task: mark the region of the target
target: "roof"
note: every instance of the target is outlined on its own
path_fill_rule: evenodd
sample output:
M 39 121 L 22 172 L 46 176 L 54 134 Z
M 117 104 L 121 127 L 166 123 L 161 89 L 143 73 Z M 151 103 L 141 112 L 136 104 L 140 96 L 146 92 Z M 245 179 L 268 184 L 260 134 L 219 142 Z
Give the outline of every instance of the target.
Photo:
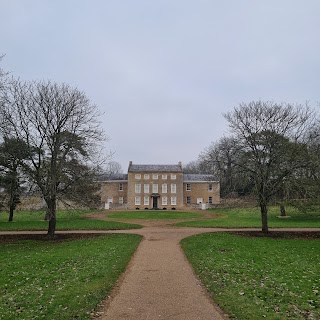
M 186 182 L 188 181 L 193 182 L 197 181 L 198 182 L 209 182 L 218 181 L 218 180 L 215 176 L 208 174 L 184 174 L 183 177 L 183 181 Z
M 99 176 L 98 180 L 101 181 L 124 181 L 128 180 L 128 175 L 126 174 L 103 174 Z
M 181 165 L 150 165 L 152 164 L 145 165 L 135 164 L 131 164 L 129 167 L 128 172 L 182 172 L 182 168 Z

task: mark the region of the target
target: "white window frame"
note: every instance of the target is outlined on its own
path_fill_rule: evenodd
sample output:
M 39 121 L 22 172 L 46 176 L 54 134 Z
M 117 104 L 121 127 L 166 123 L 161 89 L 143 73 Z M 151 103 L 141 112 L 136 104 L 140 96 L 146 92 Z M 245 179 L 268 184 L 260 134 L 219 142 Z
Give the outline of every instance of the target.
M 186 185 L 186 191 L 191 191 L 191 185 L 192 184 L 188 183 Z
M 213 191 L 213 185 L 214 184 L 210 183 L 208 185 L 208 191 L 211 192 Z
M 213 197 L 211 196 L 209 196 L 208 201 L 209 204 L 213 204 Z
M 141 205 L 141 196 L 135 196 L 135 205 Z
M 167 205 L 167 196 L 163 196 L 165 197 L 162 197 L 162 205 Z
M 119 204 L 123 204 L 124 202 L 124 198 L 123 197 L 119 197 L 119 201 L 118 199 Z
M 144 179 L 147 180 L 151 177 L 150 176 L 149 174 L 144 174 Z
M 171 184 L 171 193 L 175 194 L 176 192 L 176 188 L 177 190 L 176 185 L 177 184 Z
M 172 197 L 171 198 L 171 205 L 176 205 L 176 197 L 174 196 Z
M 203 203 L 203 198 L 197 198 L 197 204 Z
M 162 175 L 162 180 L 167 180 L 167 174 L 163 174 L 165 175 Z
M 162 193 L 167 193 L 167 188 L 168 190 L 167 185 L 167 184 L 162 184 Z
M 191 196 L 187 196 L 186 198 L 186 202 L 187 204 L 191 204 Z
M 137 180 L 141 180 L 141 174 L 135 174 L 135 179 Z
M 135 184 L 135 193 L 141 193 L 141 184 Z
M 176 174 L 171 174 L 171 178 L 172 180 L 176 180 Z
M 158 184 L 153 184 L 152 187 L 152 192 L 154 193 L 158 193 Z
M 144 184 L 144 193 L 149 193 L 150 191 L 150 185 L 148 184 Z
M 149 206 L 149 196 L 144 196 L 144 205 L 145 205 Z
M 158 174 L 153 174 L 152 177 L 153 180 L 158 180 Z
M 122 191 L 123 191 L 123 183 L 119 183 L 119 189 L 117 190 Z

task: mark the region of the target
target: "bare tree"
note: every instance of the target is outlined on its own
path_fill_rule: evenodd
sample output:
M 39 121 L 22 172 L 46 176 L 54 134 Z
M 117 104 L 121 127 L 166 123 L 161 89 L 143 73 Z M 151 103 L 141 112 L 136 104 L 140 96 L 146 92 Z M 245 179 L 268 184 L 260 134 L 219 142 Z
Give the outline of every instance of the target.
M 247 176 L 237 164 L 239 156 L 239 146 L 236 139 L 233 137 L 224 137 L 215 142 L 214 142 L 200 154 L 198 162 L 200 166 L 204 168 L 205 171 L 218 176 L 221 184 L 222 197 L 234 192 L 241 194 L 250 193 L 251 189 L 249 180 Z
M 98 165 L 99 144 L 105 137 L 100 127 L 99 119 L 100 115 L 96 106 L 91 103 L 84 93 L 65 84 L 58 84 L 48 81 L 44 82 L 23 82 L 19 80 L 11 80 L 7 88 L 1 95 L 2 106 L 0 118 L 2 122 L 0 126 L 3 136 L 20 139 L 26 143 L 29 149 L 28 159 L 23 164 L 25 171 L 38 186 L 47 205 L 49 214 L 48 236 L 54 236 L 56 225 L 56 210 L 57 198 L 80 179 L 90 174 L 92 166 Z M 78 170 L 81 164 L 83 170 Z M 77 170 L 73 170 L 77 165 Z
M 8 72 L 5 72 L 1 67 L 0 69 L 0 90 L 2 90 L 3 89 L 5 80 L 4 81 L 5 76 L 9 75 L 8 74 Z M 0 55 L 0 63 L 1 61 L 5 55 Z
M 206 173 L 202 170 L 201 166 L 201 163 L 198 161 L 191 161 L 189 162 L 183 166 L 183 172 L 189 174 L 195 174 Z
M 116 175 L 122 174 L 123 172 L 121 165 L 121 164 L 115 161 L 109 161 L 106 165 L 106 166 L 103 171 L 107 178 L 109 178 Z
M 239 156 L 237 164 L 253 179 L 258 202 L 261 210 L 262 226 L 262 232 L 268 233 L 268 219 L 267 217 L 268 207 L 271 197 L 277 193 L 282 187 L 285 179 L 296 174 L 295 173 L 300 169 L 307 166 L 307 149 L 304 143 L 306 134 L 312 122 L 314 112 L 307 106 L 293 106 L 289 104 L 278 104 L 271 102 L 256 101 L 246 104 L 242 104 L 231 112 L 224 115 L 228 122 L 231 132 L 236 139 L 239 146 Z

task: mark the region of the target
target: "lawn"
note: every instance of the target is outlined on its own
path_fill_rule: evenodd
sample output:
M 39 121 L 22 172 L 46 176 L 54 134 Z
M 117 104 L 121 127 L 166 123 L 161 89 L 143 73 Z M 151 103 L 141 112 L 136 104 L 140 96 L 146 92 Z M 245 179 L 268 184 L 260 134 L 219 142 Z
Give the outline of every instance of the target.
M 141 228 L 141 226 L 135 224 L 131 224 L 112 221 L 107 221 L 88 219 L 84 215 L 93 211 L 79 210 L 62 210 L 57 212 L 57 230 L 89 230 L 93 229 L 98 230 L 132 229 Z M 44 221 L 45 211 L 16 211 L 15 213 L 13 222 L 7 222 L 8 218 L 8 212 L 0 212 L 0 230 L 47 230 L 48 226 L 48 222 Z
M 29 240 L 6 243 L 1 243 L 0 250 L 0 274 L 0 319 L 68 319 L 89 319 L 92 311 L 108 294 L 120 275 L 125 269 L 133 253 L 137 247 L 141 239 L 138 235 L 112 234 L 102 236 L 77 240 L 57 241 L 33 241 Z
M 259 207 L 254 208 L 233 208 L 213 209 L 209 211 L 218 215 L 211 220 L 201 220 L 177 223 L 178 226 L 199 227 L 225 227 L 229 228 L 238 227 L 261 227 L 261 217 Z M 307 227 L 305 228 L 314 227 L 320 227 L 320 207 L 315 207 L 311 208 L 304 213 L 293 207 L 287 207 L 287 213 L 290 218 L 278 218 L 279 214 L 279 207 L 270 207 L 268 213 L 268 221 L 269 227 Z
M 108 216 L 109 218 L 130 219 L 142 219 L 146 220 L 151 219 L 157 220 L 166 219 L 180 219 L 197 218 L 201 218 L 201 215 L 197 213 L 187 212 L 168 211 L 166 210 L 153 210 L 155 211 L 149 210 L 137 210 L 135 211 L 117 212 L 109 214 Z
M 232 319 L 260 319 L 264 318 L 272 320 L 287 319 L 320 319 L 320 276 L 319 272 L 320 258 L 320 239 L 285 239 L 253 238 L 222 233 L 211 233 L 198 235 L 183 239 L 181 243 L 187 257 L 193 266 L 197 274 L 216 302 L 229 314 Z

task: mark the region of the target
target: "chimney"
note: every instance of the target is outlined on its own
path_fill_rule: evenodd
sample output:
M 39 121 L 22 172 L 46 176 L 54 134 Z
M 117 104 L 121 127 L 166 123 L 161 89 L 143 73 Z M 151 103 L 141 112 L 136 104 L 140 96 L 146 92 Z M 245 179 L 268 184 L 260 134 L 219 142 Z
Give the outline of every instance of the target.
M 128 172 L 132 164 L 132 161 L 129 161 Z
M 178 164 L 181 168 L 182 166 L 182 162 L 180 161 L 179 160 Z

